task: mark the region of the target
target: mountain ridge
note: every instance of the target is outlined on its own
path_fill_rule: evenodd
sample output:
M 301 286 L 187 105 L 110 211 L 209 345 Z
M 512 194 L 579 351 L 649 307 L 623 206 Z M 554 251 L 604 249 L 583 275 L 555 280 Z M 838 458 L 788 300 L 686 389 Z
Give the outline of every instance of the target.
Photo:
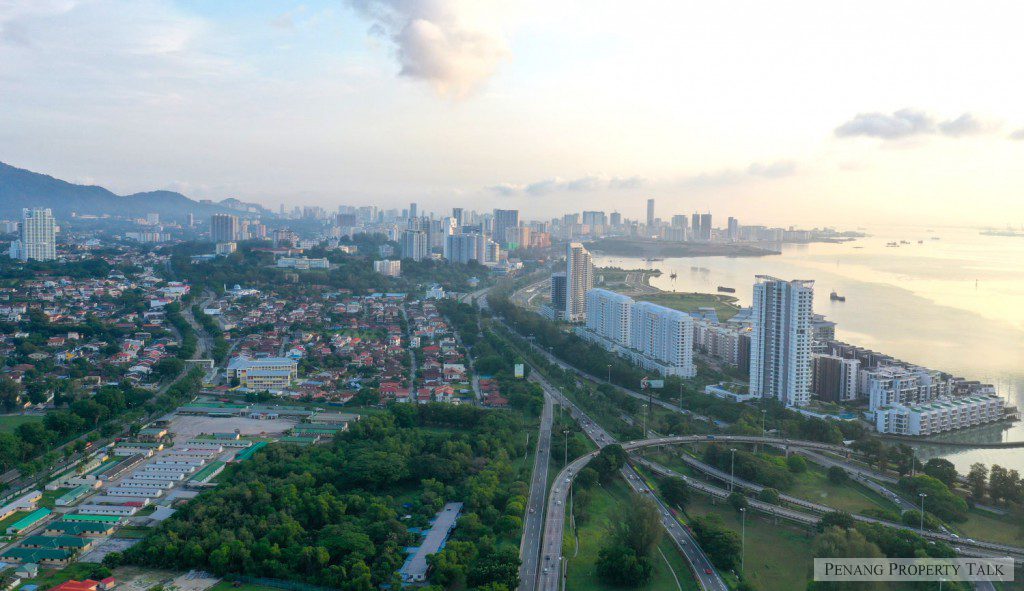
M 0 162 L 0 217 L 14 219 L 19 218 L 23 207 L 46 207 L 52 209 L 55 217 L 67 219 L 74 215 L 97 215 L 144 216 L 148 213 L 156 213 L 166 220 L 184 220 L 189 212 L 198 217 L 218 213 L 243 214 L 247 212 L 221 204 L 226 201 L 233 204 L 240 203 L 257 209 L 254 213 L 267 216 L 273 214 L 258 204 L 245 204 L 234 198 L 228 198 L 219 203 L 202 203 L 175 191 L 157 190 L 118 195 L 101 186 L 75 184 L 43 173 L 39 173 Z

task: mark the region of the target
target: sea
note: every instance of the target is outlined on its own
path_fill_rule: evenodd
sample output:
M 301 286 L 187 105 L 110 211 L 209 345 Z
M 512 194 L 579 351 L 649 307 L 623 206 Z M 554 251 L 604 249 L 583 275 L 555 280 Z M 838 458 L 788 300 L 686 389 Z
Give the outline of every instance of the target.
M 985 236 L 976 228 L 879 227 L 859 229 L 869 236 L 846 242 L 768 245 L 782 254 L 759 257 L 688 257 L 649 261 L 644 258 L 594 255 L 595 265 L 637 269 L 659 269 L 662 275 L 651 279 L 651 285 L 666 291 L 715 293 L 719 286 L 734 288 L 740 304 L 750 306 L 755 275 L 769 275 L 784 279 L 802 279 L 815 281 L 814 311 L 837 323 L 837 339 L 884 353 L 912 363 L 991 384 L 1011 404 L 1024 409 L 1024 236 Z M 997 464 L 1024 472 L 1024 449 L 994 449 L 917 445 L 919 458 L 946 457 L 964 474 L 972 463 Z M 984 426 L 938 436 L 941 440 L 974 443 L 1024 441 L 1024 422 Z M 846 297 L 846 302 L 831 301 L 831 291 Z

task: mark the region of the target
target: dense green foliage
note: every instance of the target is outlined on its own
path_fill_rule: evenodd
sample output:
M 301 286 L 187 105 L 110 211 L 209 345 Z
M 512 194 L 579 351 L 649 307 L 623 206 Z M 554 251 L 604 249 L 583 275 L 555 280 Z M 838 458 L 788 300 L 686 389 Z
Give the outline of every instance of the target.
M 792 486 L 794 477 L 789 470 L 778 465 L 755 454 L 742 450 L 737 450 L 734 455 L 734 473 L 737 478 L 784 490 Z M 727 449 L 722 448 L 716 444 L 710 444 L 705 450 L 703 457 L 705 462 L 727 472 L 733 469 L 733 454 Z
M 690 518 L 690 528 L 700 546 L 714 565 L 721 569 L 732 569 L 738 567 L 740 558 L 741 544 L 740 534 L 723 525 L 720 517 L 714 514 L 710 514 L 704 517 L 697 516 Z
M 927 475 L 921 474 L 913 477 L 904 477 L 900 479 L 898 484 L 901 489 L 905 491 L 913 498 L 917 498 L 919 494 L 925 494 L 925 510 L 943 520 L 952 521 L 966 521 L 968 507 L 964 499 L 950 490 L 947 486 L 937 479 Z
M 273 444 L 252 460 L 232 466 L 218 487 L 195 498 L 125 555 L 126 561 L 149 566 L 207 569 L 221 576 L 230 573 L 310 582 L 339 589 L 370 590 L 383 583 L 395 583 L 394 574 L 404 560 L 403 548 L 417 541 L 406 526 L 423 526 L 446 501 L 461 500 L 466 506 L 447 548 L 433 558 L 432 581 L 447 588 L 482 587 L 493 584 L 517 586 L 518 553 L 507 551 L 507 545 L 518 542 L 528 487 L 509 459 L 525 453 L 519 422 L 509 413 L 441 404 L 392 406 L 389 412 L 364 418 L 331 444 L 304 448 Z M 400 493 L 411 499 L 404 507 L 394 497 Z
M 620 586 L 639 586 L 649 580 L 654 569 L 651 553 L 660 540 L 663 532 L 657 505 L 648 498 L 637 498 L 628 504 L 620 518 L 609 524 L 609 530 L 605 544 L 599 552 L 597 567 L 598 575 L 604 580 Z

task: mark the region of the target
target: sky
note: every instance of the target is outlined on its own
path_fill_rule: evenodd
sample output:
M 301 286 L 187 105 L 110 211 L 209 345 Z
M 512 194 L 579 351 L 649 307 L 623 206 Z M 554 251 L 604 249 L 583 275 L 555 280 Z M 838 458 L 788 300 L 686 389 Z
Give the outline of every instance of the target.
M 647 198 L 656 198 L 659 218 L 703 209 L 749 223 L 855 226 L 883 223 L 1003 226 L 1024 224 L 1024 61 L 1024 37 L 1018 32 L 1024 8 L 1017 2 L 875 1 L 850 2 L 734 0 L 728 2 L 564 0 L 345 0 L 296 2 L 248 0 L 0 0 L 0 161 L 75 182 L 99 184 L 119 193 L 172 188 L 197 199 L 235 197 L 271 206 L 365 204 L 399 208 L 416 201 L 422 210 L 518 208 L 526 218 L 544 219 L 583 209 L 602 209 L 642 218 Z

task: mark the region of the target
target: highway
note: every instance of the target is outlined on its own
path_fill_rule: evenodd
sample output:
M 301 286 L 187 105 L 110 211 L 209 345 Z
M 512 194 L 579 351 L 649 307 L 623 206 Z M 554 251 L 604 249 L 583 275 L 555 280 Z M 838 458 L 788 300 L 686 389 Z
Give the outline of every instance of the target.
M 557 476 L 548 497 L 541 550 L 543 567 L 538 577 L 536 588 L 546 591 L 557 591 L 562 588 L 564 581 L 565 562 L 562 552 L 566 506 L 574 477 L 599 452 L 591 452 L 569 463 Z M 658 499 L 654 499 L 659 506 L 666 531 L 687 560 L 702 589 L 710 591 L 725 591 L 727 587 L 703 551 L 689 534 Z M 581 426 L 589 438 L 600 448 L 616 442 L 615 438 L 589 419 L 587 415 L 548 383 L 538 372 L 534 371 L 537 380 L 555 401 L 569 410 L 570 414 Z M 632 468 L 625 465 L 622 471 L 628 485 L 640 494 L 646 487 Z
M 540 558 L 539 550 L 546 504 L 546 494 L 551 448 L 551 431 L 553 416 L 553 407 L 552 398 L 545 389 L 544 402 L 536 448 L 527 509 L 523 522 L 523 532 L 520 548 L 521 563 L 519 573 L 520 584 L 519 589 L 523 591 L 534 591 L 536 584 Z

